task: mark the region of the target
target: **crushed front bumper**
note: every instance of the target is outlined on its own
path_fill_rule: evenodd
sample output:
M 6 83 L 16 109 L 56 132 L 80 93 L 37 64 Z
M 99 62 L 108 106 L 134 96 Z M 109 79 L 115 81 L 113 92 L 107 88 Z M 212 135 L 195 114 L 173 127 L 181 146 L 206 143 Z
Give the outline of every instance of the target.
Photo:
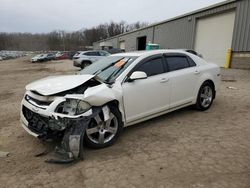
M 43 108 L 36 106 L 24 98 L 22 102 L 21 113 L 21 125 L 29 134 L 33 136 L 45 140 L 62 138 L 61 145 L 55 148 L 55 152 L 56 156 L 54 159 L 46 160 L 46 162 L 55 163 L 68 163 L 72 162 L 76 160 L 83 159 L 83 140 L 85 131 L 91 119 L 101 111 L 103 107 L 94 107 L 79 116 L 69 116 L 67 115 L 54 113 L 53 108 L 54 103 L 58 103 L 63 100 L 58 100 L 51 103 L 48 108 Z M 60 125 L 64 125 L 64 129 L 60 129 Z M 55 129 L 56 126 L 59 129 Z
M 62 119 L 64 119 L 64 121 L 70 120 L 79 119 L 80 116 L 73 116 L 56 113 L 54 112 L 56 107 L 58 106 L 58 104 L 65 100 L 62 96 L 62 98 L 58 98 L 52 102 L 52 103 L 47 106 L 41 106 L 36 103 L 33 102 L 35 101 L 28 101 L 25 96 L 22 101 L 20 117 L 21 125 L 29 134 L 35 137 L 45 139 L 53 139 L 54 136 L 55 138 L 59 136 L 64 133 L 65 127 L 67 126 L 62 124 Z M 81 117 L 89 117 L 92 113 L 92 109 L 89 110 L 83 114 L 81 114 Z M 55 125 L 58 124 L 58 126 Z
M 28 123 L 26 123 L 22 121 L 21 120 L 21 125 L 25 131 L 29 133 L 31 135 L 35 137 L 39 137 L 39 134 L 32 132 L 28 127 Z

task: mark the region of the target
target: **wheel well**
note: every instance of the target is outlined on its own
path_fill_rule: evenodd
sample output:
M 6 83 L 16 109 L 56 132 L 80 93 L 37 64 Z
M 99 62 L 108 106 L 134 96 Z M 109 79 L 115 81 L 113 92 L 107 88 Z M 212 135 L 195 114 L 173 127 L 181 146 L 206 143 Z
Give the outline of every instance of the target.
M 120 109 L 119 106 L 119 101 L 118 100 L 114 100 L 109 102 L 106 104 L 110 107 L 114 107 L 117 108 L 120 113 L 120 114 L 122 118 L 122 114 L 123 114 Z
M 87 62 L 91 64 L 93 63 L 89 60 L 83 60 L 81 63 L 81 64 Z
M 119 102 L 116 100 L 115 100 L 108 102 L 107 105 L 110 106 L 115 107 L 119 109 Z

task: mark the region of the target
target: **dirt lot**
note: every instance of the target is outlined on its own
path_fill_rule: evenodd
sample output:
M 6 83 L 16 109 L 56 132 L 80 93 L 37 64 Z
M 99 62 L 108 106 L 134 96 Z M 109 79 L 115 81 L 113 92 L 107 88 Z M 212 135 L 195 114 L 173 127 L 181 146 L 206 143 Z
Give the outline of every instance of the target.
M 10 156 L 6 158 L 0 158 L 0 187 L 199 187 L 233 187 L 237 188 L 250 186 L 250 71 L 236 70 L 222 70 L 223 75 L 235 76 L 236 82 L 223 82 L 220 90 L 212 108 L 205 112 L 198 112 L 190 108 L 183 109 L 126 129 L 116 144 L 112 147 L 100 150 L 85 149 L 85 160 L 72 165 L 54 165 L 43 163 L 48 156 L 37 158 L 33 155 L 47 147 L 53 147 L 52 143 L 44 145 L 41 142 L 27 134 L 19 125 L 19 113 L 20 103 L 24 93 L 24 88 L 26 84 L 32 81 L 49 75 L 62 74 L 70 74 L 75 72 L 79 69 L 73 67 L 71 61 L 55 62 L 32 64 L 24 59 L 13 60 L 0 62 L 0 151 L 10 151 Z M 233 89 L 228 89 L 227 86 L 233 86 Z

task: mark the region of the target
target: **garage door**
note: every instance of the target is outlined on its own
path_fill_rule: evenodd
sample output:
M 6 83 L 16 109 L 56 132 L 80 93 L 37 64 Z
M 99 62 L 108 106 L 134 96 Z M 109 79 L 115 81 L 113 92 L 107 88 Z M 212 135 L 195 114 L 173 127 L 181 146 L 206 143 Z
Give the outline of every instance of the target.
M 120 41 L 120 49 L 125 50 L 125 41 Z
M 232 41 L 233 35 L 234 24 L 235 16 L 235 12 L 227 12 L 229 13 L 225 13 L 210 17 L 199 19 L 198 20 L 196 30 L 197 28 L 196 32 L 195 47 L 196 51 L 203 55 L 204 59 L 205 59 L 210 62 L 213 62 L 217 64 L 221 67 L 225 66 L 226 59 L 226 55 L 227 49 L 231 48 Z

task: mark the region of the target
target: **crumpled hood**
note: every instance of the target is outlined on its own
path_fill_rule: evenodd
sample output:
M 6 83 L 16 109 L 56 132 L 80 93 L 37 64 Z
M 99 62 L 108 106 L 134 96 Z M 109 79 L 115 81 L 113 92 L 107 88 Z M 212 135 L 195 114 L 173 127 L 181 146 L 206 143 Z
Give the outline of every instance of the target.
M 65 91 L 75 88 L 81 85 L 96 76 L 92 75 L 68 75 L 66 76 L 53 76 L 42 79 L 31 83 L 26 86 L 26 90 L 32 91 L 36 91 L 38 93 L 46 96 L 51 95 Z

